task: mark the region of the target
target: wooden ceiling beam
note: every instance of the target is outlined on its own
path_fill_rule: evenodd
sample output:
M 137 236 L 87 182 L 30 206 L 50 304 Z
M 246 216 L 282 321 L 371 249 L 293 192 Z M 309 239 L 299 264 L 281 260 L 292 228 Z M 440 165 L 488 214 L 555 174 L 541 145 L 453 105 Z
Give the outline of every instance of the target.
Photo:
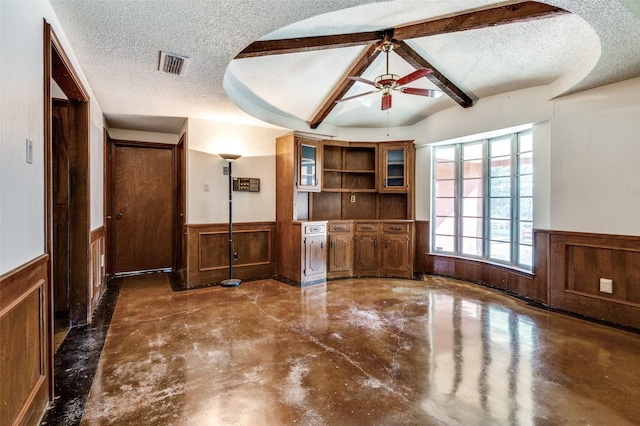
M 397 46 L 393 51 L 415 68 L 430 68 L 433 72 L 426 76 L 431 82 L 460 105 L 465 108 L 472 107 L 476 101 L 468 95 L 449 80 L 439 71 L 405 42 L 403 41 L 397 41 Z
M 524 22 L 543 19 L 568 13 L 566 10 L 546 4 L 533 1 L 527 1 L 519 3 L 474 11 L 443 18 L 425 21 L 399 26 L 394 29 L 393 37 L 397 40 L 405 40 L 455 32 L 465 31 L 520 22 Z
M 337 100 L 342 99 L 355 82 L 347 78 L 347 76 L 355 76 L 360 77 L 382 51 L 377 49 L 377 44 L 370 44 L 360 55 L 356 60 L 351 68 L 346 72 L 341 81 L 335 88 L 313 118 L 308 122 L 311 129 L 316 129 L 333 109 L 335 108 Z
M 368 44 L 392 37 L 396 40 L 404 40 L 454 32 L 463 31 L 513 23 L 547 18 L 569 12 L 563 9 L 546 4 L 533 1 L 527 1 L 486 9 L 482 9 L 448 17 L 428 20 L 400 26 L 395 28 L 364 32 L 270 40 L 259 40 L 252 43 L 239 53 L 235 59 L 320 50 L 324 49 L 346 47 Z
M 313 51 L 326 49 L 366 45 L 381 40 L 386 33 L 386 30 L 378 31 L 320 36 L 304 37 L 289 39 L 267 40 L 259 40 L 252 43 L 239 53 L 234 59 L 238 59 L 271 55 Z

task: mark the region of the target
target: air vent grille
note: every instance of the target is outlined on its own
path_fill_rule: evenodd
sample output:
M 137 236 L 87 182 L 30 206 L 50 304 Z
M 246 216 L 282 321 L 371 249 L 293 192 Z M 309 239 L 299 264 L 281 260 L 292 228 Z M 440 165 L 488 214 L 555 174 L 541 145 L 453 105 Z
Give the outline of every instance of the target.
M 159 71 L 175 75 L 181 75 L 185 73 L 187 65 L 189 58 L 185 56 L 164 52 L 160 51 Z

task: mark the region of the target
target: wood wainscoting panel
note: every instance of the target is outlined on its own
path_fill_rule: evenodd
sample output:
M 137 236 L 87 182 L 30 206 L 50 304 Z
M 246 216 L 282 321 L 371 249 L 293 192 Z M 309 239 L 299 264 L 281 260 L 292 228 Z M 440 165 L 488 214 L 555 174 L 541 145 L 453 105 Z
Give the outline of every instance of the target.
M 434 255 L 430 254 L 429 239 L 430 233 L 428 221 L 416 221 L 416 230 L 415 271 L 440 275 L 476 282 L 503 290 L 530 299 L 547 304 L 548 244 L 549 239 L 547 231 L 539 230 L 534 230 L 535 264 L 531 273 L 517 270 L 506 266 L 470 259 L 448 256 Z
M 45 409 L 49 399 L 51 342 L 48 280 L 49 258 L 46 254 L 21 267 L 0 277 L 0 402 L 0 419 L 2 424 L 37 424 Z
M 549 305 L 554 308 L 565 310 L 598 319 L 640 329 L 640 237 L 554 231 L 550 233 L 550 254 Z M 600 292 L 600 278 L 613 279 L 613 293 Z
M 206 224 L 202 225 L 187 225 L 187 264 L 185 278 L 185 283 L 188 288 L 219 283 L 228 277 L 229 253 L 228 224 Z M 233 225 L 233 251 L 239 255 L 233 264 L 233 277 L 245 280 L 261 279 L 274 276 L 276 271 L 275 244 L 276 222 L 240 223 Z
M 89 318 L 91 318 L 106 288 L 105 249 L 106 238 L 105 240 L 105 228 L 103 226 L 91 232 L 90 239 L 90 284 L 89 294 L 90 298 L 89 305 Z
M 429 221 L 423 221 L 415 220 L 415 241 L 414 264 L 415 271 L 423 272 L 432 271 L 434 267 L 433 262 L 433 257 L 429 255 L 430 247 L 430 232 Z
M 233 230 L 233 249 L 237 256 L 232 265 L 235 267 L 262 265 L 268 265 L 271 261 L 270 245 L 271 243 L 271 230 Z M 218 269 L 227 269 L 229 264 L 229 253 L 228 246 L 229 242 L 228 231 L 222 231 L 218 232 L 203 232 L 199 233 L 199 259 L 200 263 L 199 270 L 204 271 Z

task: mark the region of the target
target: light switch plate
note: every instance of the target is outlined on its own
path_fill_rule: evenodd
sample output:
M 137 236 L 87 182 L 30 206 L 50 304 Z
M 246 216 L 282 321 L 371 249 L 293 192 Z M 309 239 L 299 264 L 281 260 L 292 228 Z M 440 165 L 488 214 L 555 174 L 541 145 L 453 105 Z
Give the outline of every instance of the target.
M 27 138 L 26 141 L 26 161 L 29 165 L 33 163 L 33 144 L 31 140 Z

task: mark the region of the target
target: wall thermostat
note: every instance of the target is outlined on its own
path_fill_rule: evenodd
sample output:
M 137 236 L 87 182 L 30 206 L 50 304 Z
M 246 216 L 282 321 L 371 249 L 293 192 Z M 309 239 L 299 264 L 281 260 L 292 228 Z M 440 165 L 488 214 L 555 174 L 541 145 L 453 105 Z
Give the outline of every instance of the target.
M 238 178 L 233 178 L 233 190 L 237 191 L 260 192 L 260 178 L 244 178 L 240 177 Z

